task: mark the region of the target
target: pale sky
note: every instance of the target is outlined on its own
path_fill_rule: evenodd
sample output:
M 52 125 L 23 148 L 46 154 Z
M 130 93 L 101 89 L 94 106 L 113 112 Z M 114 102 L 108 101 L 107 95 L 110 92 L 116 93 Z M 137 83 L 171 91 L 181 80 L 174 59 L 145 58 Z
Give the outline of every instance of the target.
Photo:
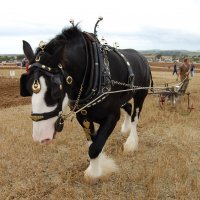
M 28 41 L 35 50 L 41 40 L 47 42 L 57 34 L 59 34 L 63 28 L 70 26 L 69 20 L 74 19 L 75 23 L 80 22 L 80 28 L 84 31 L 93 32 L 94 25 L 99 16 L 104 17 L 103 21 L 99 23 L 98 34 L 99 40 L 103 36 L 111 46 L 114 42 L 118 42 L 121 48 L 132 48 L 138 50 L 160 49 L 165 50 L 177 50 L 181 49 L 190 50 L 200 50 L 200 0 L 112 0 L 60 0 L 11 0 L 1 0 L 0 23 L 0 54 L 9 53 L 23 53 L 22 46 L 22 40 Z

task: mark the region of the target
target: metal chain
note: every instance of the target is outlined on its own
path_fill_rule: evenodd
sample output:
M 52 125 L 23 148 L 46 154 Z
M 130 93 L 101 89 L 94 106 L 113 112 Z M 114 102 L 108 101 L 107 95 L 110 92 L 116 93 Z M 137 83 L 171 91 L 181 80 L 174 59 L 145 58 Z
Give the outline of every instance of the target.
M 77 108 L 83 89 L 83 85 L 82 83 L 78 94 L 77 99 L 72 110 L 67 114 L 65 115 L 66 114 L 62 114 L 63 121 L 64 120 L 65 120 L 70 117 L 72 116 L 71 121 L 72 121 L 76 113 L 79 113 L 74 110 Z M 81 111 L 79 108 L 78 112 L 80 110 L 81 112 L 82 108 Z
M 112 85 L 115 86 L 113 85 L 118 85 L 128 87 L 132 87 L 132 85 L 130 84 L 125 83 L 113 80 L 111 80 Z
M 82 93 L 83 89 L 83 85 L 82 83 L 78 94 L 77 99 L 72 110 L 73 113 L 77 107 Z
M 127 87 L 131 88 L 132 91 L 136 90 L 137 87 L 137 91 L 139 89 L 148 89 L 146 90 L 153 88 L 151 87 L 147 87 L 137 86 L 130 84 L 125 83 L 113 80 L 111 80 L 112 85 L 115 86 L 113 85 L 118 85 Z

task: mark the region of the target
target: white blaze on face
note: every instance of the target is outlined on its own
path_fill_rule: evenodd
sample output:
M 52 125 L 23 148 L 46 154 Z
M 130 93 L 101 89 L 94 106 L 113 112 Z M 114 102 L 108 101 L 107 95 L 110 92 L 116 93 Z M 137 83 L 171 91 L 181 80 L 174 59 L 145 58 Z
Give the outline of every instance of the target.
M 55 132 L 55 123 L 58 118 L 57 116 L 56 116 L 49 119 L 36 122 L 33 121 L 33 137 L 34 141 L 38 141 L 41 142 L 47 140 L 52 140 Z M 33 92 L 32 99 L 32 112 L 35 113 L 47 113 L 55 110 L 57 106 L 57 104 L 54 106 L 47 106 L 47 105 L 44 99 L 45 98 L 45 94 L 47 90 L 47 86 L 44 77 L 41 76 L 39 79 L 41 87 L 41 88 L 40 92 L 36 94 L 34 93 Z M 62 107 L 62 109 L 63 111 L 68 102 L 68 97 L 66 93 L 64 100 L 63 98 Z
M 52 140 L 55 131 L 54 124 L 58 117 L 54 117 L 49 119 L 36 122 L 33 121 L 33 137 L 34 141 L 38 141 L 41 142 L 47 140 Z M 47 107 L 45 100 L 44 101 L 46 90 L 47 92 L 47 86 L 44 77 L 40 77 L 39 80 L 41 87 L 41 88 L 40 92 L 36 94 L 34 93 L 33 92 L 32 99 L 32 112 L 35 113 L 44 113 L 54 111 L 57 106 L 57 105 L 49 107 L 48 105 Z

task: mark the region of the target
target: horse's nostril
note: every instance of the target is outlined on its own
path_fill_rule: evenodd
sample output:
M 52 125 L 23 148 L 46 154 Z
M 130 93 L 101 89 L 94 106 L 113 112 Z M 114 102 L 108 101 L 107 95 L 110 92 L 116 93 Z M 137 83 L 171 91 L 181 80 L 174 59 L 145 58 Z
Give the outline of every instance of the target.
M 52 140 L 50 139 L 45 139 L 41 141 L 41 143 L 45 143 L 46 144 L 50 142 Z

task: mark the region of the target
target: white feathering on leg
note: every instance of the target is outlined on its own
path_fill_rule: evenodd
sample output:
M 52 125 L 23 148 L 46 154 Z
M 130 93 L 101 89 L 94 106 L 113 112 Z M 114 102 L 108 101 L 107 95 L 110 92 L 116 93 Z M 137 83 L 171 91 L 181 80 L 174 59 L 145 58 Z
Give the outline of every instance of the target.
M 124 151 L 127 152 L 132 152 L 138 149 L 138 141 L 139 139 L 137 133 L 137 128 L 138 118 L 139 108 L 136 108 L 136 115 L 134 119 L 134 122 L 131 123 L 131 130 L 129 136 L 124 144 Z
M 101 162 L 100 160 L 100 165 L 102 169 L 103 173 L 103 176 L 106 176 L 117 171 L 118 171 L 118 167 L 115 161 L 111 158 L 109 158 L 106 154 L 102 153 L 100 158 Z
M 131 131 L 129 135 L 129 136 L 124 144 L 124 151 L 127 152 L 132 152 L 136 150 L 137 150 L 138 146 L 138 139 L 139 141 L 136 129 L 136 126 L 134 122 L 133 121 Z
M 88 168 L 86 170 L 84 176 L 85 174 L 85 177 L 86 181 L 94 183 L 99 179 L 110 175 L 110 174 L 115 172 L 119 169 L 118 168 L 114 160 L 110 158 L 103 153 L 101 153 L 97 158 L 93 159 L 90 160 L 90 164 Z

